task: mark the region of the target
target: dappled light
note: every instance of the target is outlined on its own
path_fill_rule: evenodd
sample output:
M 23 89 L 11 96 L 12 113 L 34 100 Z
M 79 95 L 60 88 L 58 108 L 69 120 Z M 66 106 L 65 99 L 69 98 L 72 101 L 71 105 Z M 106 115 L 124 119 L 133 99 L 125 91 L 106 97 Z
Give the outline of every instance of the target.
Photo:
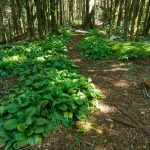
M 121 80 L 117 82 L 113 85 L 117 87 L 128 88 L 129 87 L 129 83 L 128 85 L 127 81 L 123 80 Z
M 97 102 L 96 104 L 96 108 L 99 110 L 100 110 L 101 113 L 107 113 L 105 114 L 111 113 L 115 113 L 116 111 L 117 110 L 113 107 L 104 103 Z
M 146 150 L 150 149 L 150 144 L 149 140 L 150 134 L 150 100 L 150 11 L 150 0 L 49 0 L 27 0 L 23 1 L 15 0 L 0 0 L 0 150 L 87 150 Z

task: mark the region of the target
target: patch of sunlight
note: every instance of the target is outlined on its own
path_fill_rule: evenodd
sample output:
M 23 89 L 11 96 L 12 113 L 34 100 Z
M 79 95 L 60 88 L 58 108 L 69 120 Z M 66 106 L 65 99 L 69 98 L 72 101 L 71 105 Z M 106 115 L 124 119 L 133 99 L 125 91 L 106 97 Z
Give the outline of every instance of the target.
M 76 127 L 81 131 L 88 132 L 93 130 L 94 131 L 99 134 L 103 134 L 105 132 L 101 129 L 99 129 L 92 126 L 92 123 L 88 122 L 81 121 L 77 121 L 76 123 Z
M 17 55 L 13 56 L 5 57 L 3 59 L 4 62 L 17 62 L 22 61 L 28 58 L 25 57 L 27 56 L 22 56 Z
M 111 113 L 116 112 L 115 108 L 104 103 L 97 102 L 96 104 L 96 108 L 102 112 L 103 113 Z
M 88 72 L 94 72 L 96 70 L 90 69 L 92 70 L 88 70 Z
M 117 67 L 117 68 L 108 69 L 104 69 L 104 72 L 110 72 L 123 71 L 128 71 L 128 69 L 126 68 L 121 68 Z
M 81 62 L 81 59 L 77 59 L 79 58 L 75 59 L 74 58 L 73 62 Z
M 88 32 L 83 30 L 77 29 L 76 32 L 85 34 L 86 33 Z
M 37 60 L 41 62 L 44 62 L 45 60 L 45 58 L 43 57 L 37 57 Z
M 128 88 L 129 86 L 130 85 L 126 82 L 127 81 L 121 80 L 119 81 L 114 84 L 114 86 L 119 87 Z

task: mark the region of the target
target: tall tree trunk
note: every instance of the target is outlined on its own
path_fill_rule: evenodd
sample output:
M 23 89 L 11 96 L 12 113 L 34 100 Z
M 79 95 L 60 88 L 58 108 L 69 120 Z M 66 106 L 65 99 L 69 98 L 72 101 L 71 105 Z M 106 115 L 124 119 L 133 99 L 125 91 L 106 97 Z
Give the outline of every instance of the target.
M 139 8 L 139 2 L 136 1 L 138 0 L 134 0 L 134 7 L 132 20 L 131 25 L 130 38 L 130 40 L 134 40 L 135 38 L 135 25 L 138 14 Z
M 42 1 L 40 0 L 34 0 L 36 6 L 37 12 L 36 10 L 37 14 L 38 26 L 38 32 L 40 37 L 44 36 L 43 35 L 43 31 L 42 18 Z
M 130 4 L 129 0 L 125 0 L 125 7 L 124 20 L 124 39 L 127 40 L 128 39 L 129 25 L 128 27 L 129 23 L 129 19 L 128 21 L 129 16 L 127 15 L 130 13 L 128 13 L 130 5 Z
M 22 12 L 22 8 L 21 4 L 19 0 L 16 0 L 17 8 L 17 10 L 18 20 L 20 33 L 23 34 L 25 31 L 23 23 Z
M 10 0 L 11 7 L 11 11 L 13 26 L 13 33 L 14 31 L 13 35 L 15 36 L 19 35 L 19 28 L 18 19 L 16 11 L 16 4 L 14 0 Z
M 7 36 L 6 29 L 4 28 L 6 28 L 4 24 L 4 20 L 3 13 L 4 8 L 0 7 L 0 21 L 1 19 L 0 24 L 0 44 L 7 43 Z
M 138 17 L 136 28 L 136 36 L 137 36 L 141 22 L 143 11 L 145 4 L 146 0 L 141 0 L 139 12 Z
M 120 0 L 119 13 L 118 13 L 117 26 L 120 26 L 121 24 L 121 22 L 123 14 L 123 10 L 124 0 Z
M 143 33 L 146 37 L 148 34 L 147 30 L 149 29 L 147 29 L 149 17 L 150 11 L 150 0 L 147 2 L 146 14 L 143 27 Z
M 33 15 L 31 9 L 31 1 L 30 0 L 26 0 L 25 2 L 25 6 L 27 15 L 27 20 L 28 26 L 27 26 L 30 37 L 31 39 L 33 36 L 33 28 L 34 30 L 33 25 Z
M 69 0 L 69 22 L 72 22 L 74 18 L 74 17 L 73 14 L 74 16 L 73 9 L 73 3 L 74 1 L 73 0 Z
M 93 28 L 94 24 L 93 25 L 92 20 L 94 16 L 94 10 L 95 0 L 86 0 L 86 13 L 84 23 L 84 27 L 87 28 Z
M 57 5 L 56 0 L 50 0 L 50 5 L 51 19 L 52 33 L 53 34 L 57 34 L 58 33 L 57 20 L 57 16 L 56 18 L 57 14 L 56 15 L 57 12 L 56 3 Z

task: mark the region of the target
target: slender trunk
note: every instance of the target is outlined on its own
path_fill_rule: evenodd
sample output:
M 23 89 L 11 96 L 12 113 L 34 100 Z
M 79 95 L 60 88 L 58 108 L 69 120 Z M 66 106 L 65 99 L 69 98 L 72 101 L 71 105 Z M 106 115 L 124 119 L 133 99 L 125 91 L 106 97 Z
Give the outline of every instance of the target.
M 33 18 L 32 13 L 30 7 L 31 3 L 30 5 L 30 0 L 26 0 L 25 2 L 25 6 L 27 15 L 27 19 L 28 27 L 27 26 L 30 37 L 31 39 L 33 36 Z
M 135 25 L 138 14 L 139 8 L 139 3 L 135 0 L 134 3 L 134 7 L 132 20 L 131 25 L 130 38 L 130 40 L 134 40 L 135 38 Z
M 117 26 L 120 26 L 121 24 L 122 17 L 123 13 L 123 10 L 124 0 L 120 0 L 119 13 L 118 13 Z
M 141 0 L 139 12 L 138 17 L 136 28 L 136 36 L 137 36 L 141 22 L 143 11 L 145 4 L 146 0 Z
M 11 7 L 11 11 L 13 26 L 13 35 L 15 36 L 19 35 L 19 29 L 18 22 L 18 18 L 16 12 L 16 4 L 14 0 L 10 0 Z
M 125 0 L 125 7 L 124 20 L 124 39 L 127 40 L 128 38 L 129 26 L 128 28 L 129 23 L 129 19 L 128 21 L 129 16 L 127 15 L 130 13 L 128 13 L 130 5 L 129 0 Z
M 56 0 L 50 0 L 50 4 L 51 18 L 51 22 L 52 30 L 52 34 L 57 34 L 58 33 L 57 20 L 56 15 L 57 17 L 56 10 L 57 12 L 56 4 Z
M 43 25 L 42 20 L 42 5 L 41 7 L 42 1 L 40 0 L 34 0 L 36 7 L 37 13 L 38 27 L 38 32 L 40 37 L 44 36 L 43 35 L 43 26 L 42 23 Z
M 147 29 L 147 27 L 149 15 L 150 7 L 150 0 L 149 0 L 147 4 L 146 13 L 146 14 L 143 27 L 143 33 L 146 37 L 147 33 L 146 29 L 147 31 L 146 27 Z

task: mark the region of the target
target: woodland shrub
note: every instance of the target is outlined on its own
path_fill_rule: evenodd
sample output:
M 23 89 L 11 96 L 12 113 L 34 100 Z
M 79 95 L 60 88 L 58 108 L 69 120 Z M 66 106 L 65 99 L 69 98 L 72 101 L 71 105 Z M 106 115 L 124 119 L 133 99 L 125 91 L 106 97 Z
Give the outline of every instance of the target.
M 80 119 L 84 119 L 90 107 L 93 103 L 93 101 L 97 99 L 99 95 L 95 89 L 93 84 L 86 78 L 78 74 L 74 66 L 71 62 L 66 55 L 67 49 L 66 45 L 67 41 L 65 36 L 52 36 L 39 41 L 35 41 L 27 44 L 21 45 L 16 45 L 9 49 L 1 50 L 0 53 L 0 74 L 2 78 L 10 75 L 14 75 L 18 80 L 16 85 L 10 88 L 10 93 L 2 98 L 0 101 L 0 147 L 6 150 L 19 149 L 28 145 L 42 144 L 42 138 L 47 137 L 53 132 L 58 129 L 59 124 L 62 123 L 64 126 L 73 125 L 76 120 Z
M 111 49 L 110 45 L 108 41 L 98 36 L 87 36 L 87 37 L 80 41 L 78 45 L 78 46 L 81 50 L 82 55 L 87 59 L 90 60 L 94 60 L 94 61 L 102 59 L 106 57 L 111 54 Z
M 111 43 L 112 47 L 112 50 L 114 54 L 114 58 L 115 57 L 121 60 L 126 60 L 138 58 L 145 58 L 150 56 L 150 44 L 140 41 L 141 42 L 113 42 Z

